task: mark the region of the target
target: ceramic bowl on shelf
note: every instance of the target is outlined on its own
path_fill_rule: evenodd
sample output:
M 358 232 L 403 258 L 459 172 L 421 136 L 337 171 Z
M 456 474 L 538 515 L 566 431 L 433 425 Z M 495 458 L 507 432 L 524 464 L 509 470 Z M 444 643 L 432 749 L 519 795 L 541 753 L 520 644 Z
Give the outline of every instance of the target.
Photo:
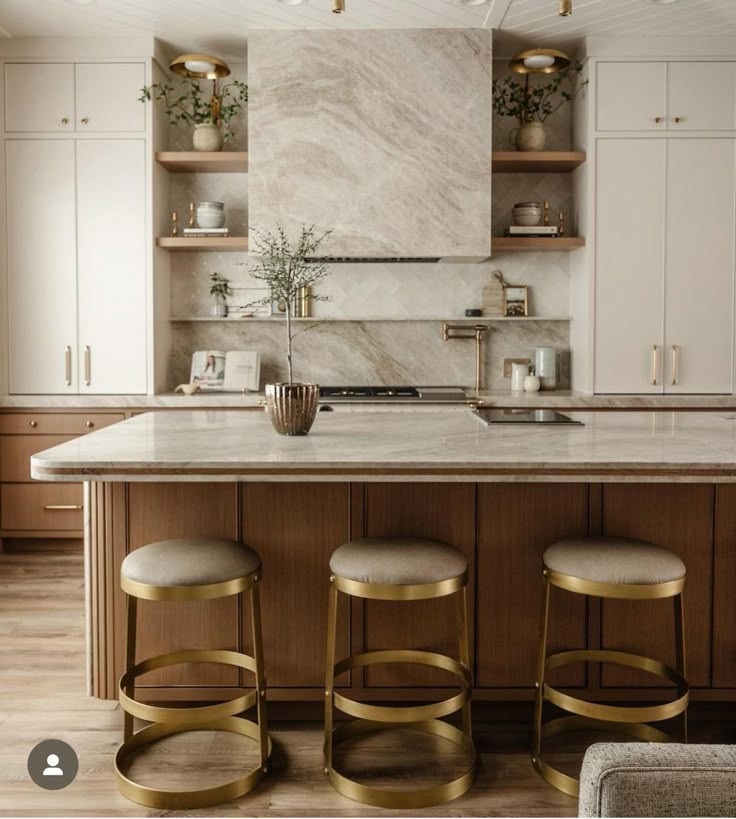
M 542 215 L 542 211 L 540 207 L 520 207 L 518 206 L 513 208 L 512 215 L 514 223 L 520 226 L 533 226 L 538 225 Z
M 201 228 L 207 228 L 214 229 L 223 227 L 225 223 L 225 219 L 224 204 L 219 202 L 201 202 L 197 205 L 196 214 L 197 225 Z

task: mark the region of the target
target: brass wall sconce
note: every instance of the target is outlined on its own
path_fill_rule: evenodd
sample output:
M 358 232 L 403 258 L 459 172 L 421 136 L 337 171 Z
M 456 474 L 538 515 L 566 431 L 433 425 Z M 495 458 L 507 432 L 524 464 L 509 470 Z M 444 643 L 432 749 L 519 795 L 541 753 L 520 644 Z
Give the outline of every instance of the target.
M 337 14 L 341 14 L 345 12 L 345 0 L 333 0 L 332 9 L 333 13 Z
M 510 61 L 509 66 L 514 72 L 522 74 L 549 74 L 556 73 L 568 67 L 571 62 L 570 58 L 562 52 L 554 49 L 536 48 L 521 52 Z
M 210 108 L 213 121 L 218 122 L 220 111 L 220 99 L 217 93 L 217 80 L 229 76 L 231 71 L 228 65 L 222 60 L 211 55 L 203 54 L 185 54 L 174 59 L 170 64 L 170 70 L 179 75 L 191 79 L 204 79 L 213 81 L 212 97 L 210 101 Z
M 558 12 L 559 16 L 566 17 L 571 16 L 573 12 L 572 0 L 559 0 L 559 10 Z

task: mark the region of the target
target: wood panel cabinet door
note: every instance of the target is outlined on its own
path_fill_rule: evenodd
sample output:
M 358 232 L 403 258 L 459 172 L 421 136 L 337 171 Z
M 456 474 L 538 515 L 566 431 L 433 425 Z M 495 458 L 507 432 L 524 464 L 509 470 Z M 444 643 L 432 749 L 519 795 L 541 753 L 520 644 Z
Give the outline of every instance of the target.
M 75 181 L 75 146 L 72 140 L 7 140 L 6 146 L 7 245 L 9 338 L 9 390 L 11 394 L 73 393 L 77 391 L 77 374 L 75 358 L 77 328 Z
M 74 94 L 74 65 L 70 63 L 6 63 L 5 68 L 5 127 L 8 132 L 73 132 L 75 125 Z
M 603 534 L 645 540 L 672 550 L 680 556 L 686 565 L 687 579 L 684 600 L 685 604 L 687 675 L 692 686 L 709 686 L 711 673 L 711 625 L 713 566 L 714 487 L 709 485 L 681 484 L 608 484 L 603 487 Z M 604 600 L 602 607 L 602 645 L 603 649 L 629 651 L 651 657 L 671 665 L 675 662 L 673 599 L 649 601 Z M 661 686 L 661 680 L 646 673 L 604 665 L 601 684 L 614 687 Z
M 665 255 L 666 171 L 666 142 L 661 139 L 602 139 L 597 141 L 595 300 L 595 365 L 594 386 L 597 393 L 662 393 L 662 356 L 664 311 L 663 302 Z
M 667 127 L 667 62 L 600 62 L 596 68 L 596 126 L 598 131 L 664 131 Z
M 140 394 L 146 392 L 147 310 L 146 285 L 145 142 L 137 139 L 94 140 L 77 142 L 78 276 L 79 333 L 78 361 L 80 393 Z
M 718 485 L 716 490 L 714 573 L 713 630 L 713 686 L 717 688 L 736 688 L 736 606 L 734 602 L 736 586 L 736 485 Z
M 145 118 L 146 106 L 137 101 L 145 82 L 144 63 L 78 63 L 75 67 L 76 91 L 76 131 L 81 132 L 137 132 L 145 130 Z
M 734 349 L 734 255 L 736 247 L 736 139 L 671 139 L 667 141 L 667 222 L 665 308 L 665 393 L 731 393 L 733 389 Z
M 668 66 L 669 77 L 668 90 L 668 131 L 691 131 L 732 130 L 736 129 L 736 62 L 671 62 Z
M 537 677 L 537 658 L 543 585 L 542 555 L 549 545 L 562 538 L 588 534 L 588 487 L 580 484 L 512 484 L 483 484 L 478 487 L 478 588 L 477 685 L 484 688 L 532 687 Z M 586 603 L 583 597 L 553 588 L 550 601 L 549 652 L 585 647 L 587 639 Z M 585 670 L 578 666 L 550 674 L 550 680 L 558 684 L 581 685 L 585 683 Z

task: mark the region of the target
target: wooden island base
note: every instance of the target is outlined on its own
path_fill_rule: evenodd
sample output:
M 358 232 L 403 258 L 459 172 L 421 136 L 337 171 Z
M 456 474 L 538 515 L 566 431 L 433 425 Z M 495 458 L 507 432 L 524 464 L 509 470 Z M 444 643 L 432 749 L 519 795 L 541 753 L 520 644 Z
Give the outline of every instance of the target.
M 678 552 L 687 565 L 686 612 L 687 662 L 693 700 L 736 701 L 736 484 L 586 483 L 89 483 L 88 593 L 91 657 L 90 692 L 98 698 L 115 699 L 124 658 L 124 597 L 119 587 L 119 566 L 127 552 L 150 542 L 174 537 L 215 536 L 239 539 L 259 550 L 263 560 L 262 606 L 269 699 L 300 702 L 322 701 L 329 556 L 343 541 L 362 536 L 414 535 L 447 541 L 463 550 L 469 559 L 474 653 L 475 699 L 491 701 L 532 700 L 542 587 L 541 555 L 548 544 L 565 536 L 596 534 L 634 537 L 654 542 Z M 561 591 L 552 597 L 550 647 L 627 650 L 674 662 L 672 602 L 586 601 Z M 447 652 L 454 645 L 454 614 L 448 599 L 406 604 L 355 599 L 340 610 L 339 648 L 345 654 L 383 648 L 410 647 Z M 235 597 L 204 603 L 141 603 L 139 610 L 139 658 L 188 646 L 250 651 L 246 614 Z M 340 681 L 356 700 L 422 700 L 444 695 L 453 682 L 435 670 L 402 666 L 367 670 Z M 234 697 L 240 671 L 208 664 L 156 672 L 142 678 L 140 690 L 143 699 L 201 701 Z M 571 667 L 555 676 L 556 683 L 604 700 L 645 700 L 667 694 L 650 675 L 620 668 Z

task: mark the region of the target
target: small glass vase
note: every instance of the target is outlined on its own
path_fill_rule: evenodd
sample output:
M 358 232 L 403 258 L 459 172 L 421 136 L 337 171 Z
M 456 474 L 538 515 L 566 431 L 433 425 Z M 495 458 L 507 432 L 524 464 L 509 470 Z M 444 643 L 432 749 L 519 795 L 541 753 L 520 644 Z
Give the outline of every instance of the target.
M 228 314 L 228 309 L 226 301 L 224 297 L 216 296 L 210 307 L 210 315 L 214 318 L 226 318 Z

